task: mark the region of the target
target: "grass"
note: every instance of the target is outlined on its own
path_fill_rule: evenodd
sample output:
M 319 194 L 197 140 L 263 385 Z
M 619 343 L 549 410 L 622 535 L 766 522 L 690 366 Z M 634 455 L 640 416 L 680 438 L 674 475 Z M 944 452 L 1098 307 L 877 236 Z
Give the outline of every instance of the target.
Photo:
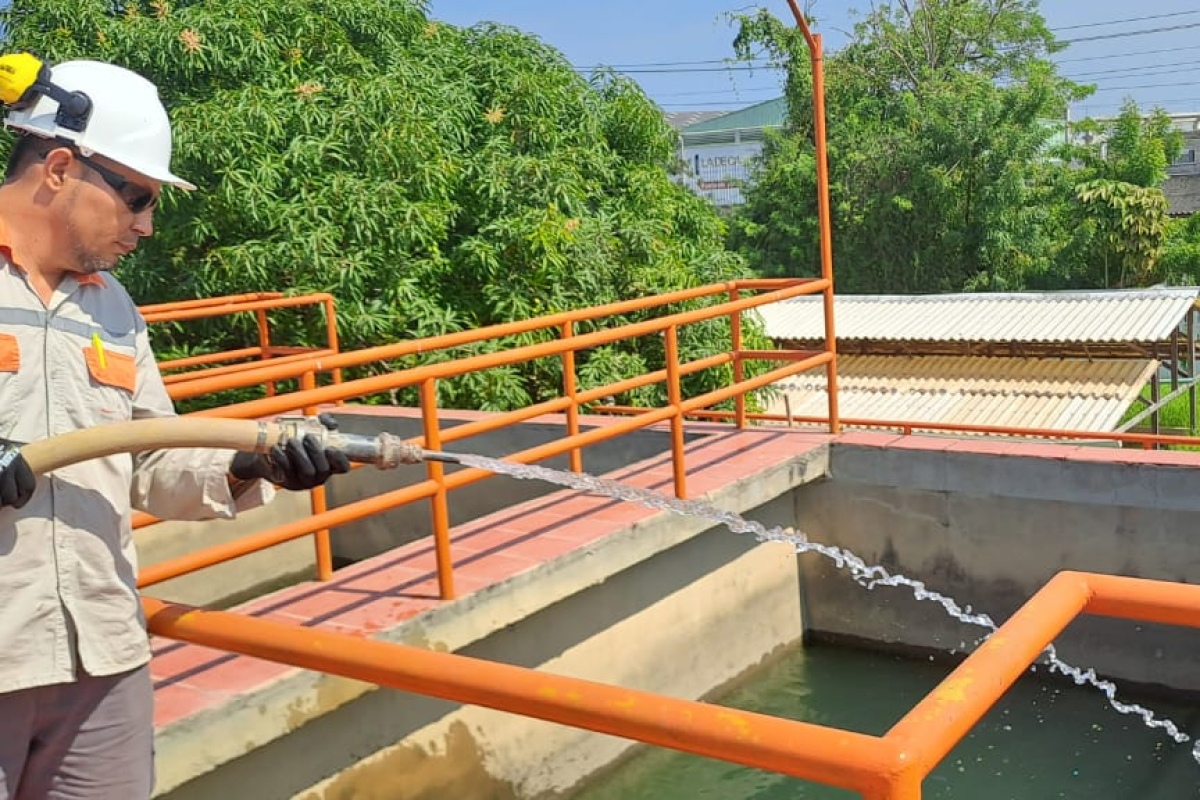
M 1169 428 L 1184 432 L 1187 435 L 1196 436 L 1200 435 L 1200 428 L 1190 428 L 1190 396 L 1185 392 L 1172 400 L 1159 411 L 1160 426 L 1164 431 Z M 1145 406 L 1139 403 L 1130 407 L 1122 417 L 1121 424 L 1132 418 L 1143 411 Z M 1160 383 L 1160 396 L 1165 396 L 1171 392 L 1171 383 Z M 1142 390 L 1142 397 L 1148 405 L 1150 401 L 1150 387 L 1148 386 Z M 1173 446 L 1169 449 L 1200 450 L 1200 446 Z M 1150 420 L 1149 416 L 1138 423 L 1138 427 L 1149 427 Z

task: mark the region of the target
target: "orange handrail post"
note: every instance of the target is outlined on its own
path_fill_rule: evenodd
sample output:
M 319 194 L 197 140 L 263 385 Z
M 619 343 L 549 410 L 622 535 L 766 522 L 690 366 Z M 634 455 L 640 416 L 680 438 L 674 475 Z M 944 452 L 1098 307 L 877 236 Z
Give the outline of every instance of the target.
M 834 356 L 826 365 L 828 409 L 830 433 L 840 433 L 838 408 L 836 342 L 834 319 L 834 308 L 832 228 L 826 126 L 823 44 L 821 35 L 813 33 L 795 0 L 787 1 L 809 48 L 811 58 L 813 85 L 814 140 L 817 173 L 819 237 L 822 278 L 827 282 L 824 291 L 825 348 Z
M 263 361 L 271 359 L 269 326 L 266 309 L 260 308 L 255 311 L 258 330 L 259 349 L 261 353 L 260 357 Z M 265 391 L 267 396 L 274 396 L 276 392 L 276 385 L 272 380 L 265 383 Z M 302 387 L 305 388 L 315 388 L 313 387 Z
M 744 348 L 741 311 L 735 310 L 730 314 L 731 334 L 731 350 L 734 355 L 734 360 L 732 366 L 734 384 L 740 384 L 744 378 L 744 363 L 742 352 Z M 747 424 L 745 395 L 739 394 L 735 399 L 735 426 L 740 429 L 745 429 Z M 729 296 L 731 302 L 736 302 L 740 296 L 738 286 L 734 283 L 730 289 Z
M 1060 573 L 1041 589 L 989 638 L 894 726 L 885 736 L 908 754 L 924 776 L 938 764 L 1017 680 L 1050 642 L 1084 610 L 1090 595 L 1087 582 L 1076 575 Z
M 443 463 L 429 459 L 426 463 L 428 478 L 437 484 L 437 489 L 430 499 L 440 595 L 443 600 L 455 599 L 452 553 L 450 549 L 447 489 Z M 426 449 L 437 451 L 443 449 L 437 411 L 437 379 L 431 378 L 423 381 L 420 386 L 420 395 L 425 445 Z
M 327 348 L 336 354 L 340 351 L 340 346 L 337 326 L 335 300 L 331 294 L 325 297 L 324 302 Z M 335 367 L 332 371 L 332 380 L 335 385 L 342 383 L 342 370 Z M 337 404 L 341 405 L 344 401 L 338 399 Z
M 686 468 L 684 454 L 684 433 L 683 429 L 684 419 L 679 359 L 678 330 L 677 326 L 673 325 L 665 330 L 665 356 L 667 379 L 668 404 L 671 410 L 670 423 L 675 494 L 677 498 L 687 499 Z
M 564 395 L 570 402 L 566 410 L 568 436 L 576 436 L 579 432 L 579 407 L 577 387 L 575 350 L 567 350 L 562 355 L 563 381 Z M 569 464 L 572 471 L 578 473 L 583 471 L 582 458 L 582 451 L 578 448 L 574 448 L 569 453 Z M 572 338 L 574 330 L 574 322 L 568 321 L 563 323 L 561 330 L 561 337 L 566 340 Z
M 333 577 L 331 537 L 329 528 L 322 528 L 314 533 L 315 557 L 318 581 L 328 581 Z M 310 490 L 310 507 L 314 517 L 325 513 L 328 509 L 326 491 L 326 487 L 322 485 Z M 301 378 L 301 389 L 305 391 L 316 388 L 315 373 L 307 372 Z M 308 416 L 315 416 L 318 412 L 318 408 L 314 406 L 306 406 L 303 413 Z

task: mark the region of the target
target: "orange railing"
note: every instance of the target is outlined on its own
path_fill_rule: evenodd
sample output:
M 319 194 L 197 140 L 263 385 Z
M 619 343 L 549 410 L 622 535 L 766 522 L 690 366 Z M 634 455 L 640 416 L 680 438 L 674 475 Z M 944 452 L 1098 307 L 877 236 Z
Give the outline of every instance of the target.
M 566 436 L 554 442 L 508 455 L 507 459 L 527 464 L 566 453 L 573 469 L 582 470 L 582 448 L 662 422 L 670 423 L 675 495 L 686 498 L 686 468 L 683 451 L 683 417 L 729 400 L 737 401 L 744 424 L 746 395 L 782 379 L 822 365 L 832 374 L 834 356 L 826 351 L 756 351 L 743 349 L 741 315 L 754 307 L 800 295 L 822 293 L 828 285 L 821 279 L 774 279 L 715 284 L 677 292 L 425 339 L 325 356 L 270 361 L 236 372 L 203 376 L 169 387 L 173 398 L 178 399 L 283 380 L 298 380 L 303 390 L 197 412 L 201 416 L 260 418 L 301 410 L 312 414 L 319 406 L 412 387 L 418 388 L 424 434 L 422 446 L 435 450 L 468 437 L 506 427 L 549 413 L 566 414 Z M 419 500 L 430 499 L 441 597 L 454 597 L 446 492 L 492 476 L 482 469 L 465 469 L 447 476 L 439 462 L 428 462 L 426 481 L 327 510 L 323 489 L 313 490 L 313 516 L 142 569 L 138 582 L 144 587 L 308 535 L 314 535 L 318 577 L 325 581 L 333 575 L 328 529 Z M 562 395 L 533 405 L 442 431 L 437 398 L 437 381 L 479 371 L 526 362 L 540 358 L 560 358 L 564 375 Z M 594 347 L 650 335 L 662 335 L 665 346 L 665 368 L 581 391 L 576 380 L 576 354 Z M 338 369 L 382 364 L 394 359 L 536 331 L 554 331 L 558 339 L 317 387 L 318 375 Z M 668 403 L 609 426 L 581 431 L 579 413 L 603 398 L 654 384 L 665 384 Z M 681 362 L 678 343 L 680 328 L 719 318 L 731 318 L 730 351 Z M 576 326 L 630 313 L 665 309 L 685 301 L 722 299 L 730 299 L 703 307 L 576 335 Z M 735 366 L 738 380 L 698 396 L 684 397 L 680 383 L 685 376 L 723 365 Z M 740 367 L 747 359 L 773 359 L 786 363 L 747 379 Z M 140 514 L 134 523 L 140 527 L 153 520 Z
M 1065 627 L 1081 613 L 1200 628 L 1200 587 L 1132 578 L 1062 571 L 1043 587 L 996 632 L 883 736 L 873 736 L 696 702 L 681 700 L 502 664 L 228 613 L 193 609 L 148 598 L 143 600 L 152 633 L 431 696 L 503 710 L 771 771 L 855 791 L 868 800 L 920 800 L 923 780 Z
M 176 398 L 294 378 L 302 390 L 203 413 L 252 419 L 412 386 L 419 387 L 425 447 L 432 448 L 548 413 L 566 413 L 568 437 L 507 456 L 524 464 L 567 452 L 573 469 L 580 470 L 584 446 L 668 420 L 677 496 L 687 496 L 682 447 L 684 418 L 718 414 L 744 426 L 751 419 L 771 419 L 747 412 L 746 393 L 819 365 L 827 369 L 829 412 L 824 422 L 835 433 L 839 425 L 833 319 L 833 281 L 820 35 L 813 35 L 794 0 L 788 0 L 812 56 L 822 272 L 821 280 L 739 282 L 425 340 L 315 359 L 311 354 L 290 354 L 244 369 L 213 372 L 171 385 Z M 144 598 L 151 633 L 442 698 L 504 710 L 781 773 L 854 791 L 870 800 L 919 800 L 925 778 L 1070 622 L 1082 612 L 1200 628 L 1200 587 L 1086 573 L 1060 572 L 884 736 L 871 736 L 543 673 L 532 670 L 224 612 L 204 611 Z M 140 584 L 147 585 L 306 535 L 317 534 L 319 573 L 329 576 L 327 528 L 423 498 L 431 499 L 441 595 L 454 597 L 447 527 L 447 491 L 487 477 L 481 470 L 464 470 L 446 477 L 439 462 L 429 462 L 425 481 L 141 571 Z M 533 406 L 442 431 L 438 420 L 437 380 L 548 356 L 561 358 L 564 376 L 562 396 Z M 816 291 L 825 294 L 826 344 L 821 352 L 749 351 L 742 347 L 740 313 L 758 305 Z M 652 333 L 664 336 L 666 367 L 660 371 L 581 391 L 576 384 L 575 357 L 581 350 Z M 558 340 L 316 388 L 319 373 L 552 327 L 557 328 Z M 655 383 L 667 384 L 667 406 L 655 409 L 623 409 L 630 417 L 609 427 L 579 432 L 579 411 L 601 398 Z M 731 350 L 684 364 L 678 358 L 679 327 L 723 315 L 731 318 Z M 580 322 L 712 295 L 728 291 L 728 303 L 581 335 L 574 332 Z M 682 396 L 681 377 L 727 363 L 733 367 L 732 384 L 696 397 Z M 1030 435 L 1028 430 L 852 420 L 911 433 L 914 429 Z M 1037 436 L 1159 442 L 1173 438 L 1036 431 Z M 757 357 L 790 362 L 747 381 L 742 366 Z M 735 401 L 733 414 L 709 410 L 727 399 Z M 173 313 L 203 312 L 205 301 Z M 259 298 L 238 301 L 244 306 L 274 300 Z M 765 291 L 744 299 L 739 291 Z
M 139 306 L 148 324 L 189 321 L 243 313 L 254 313 L 257 325 L 257 346 L 249 347 L 160 361 L 159 366 L 164 373 L 164 381 L 168 387 L 204 377 L 217 377 L 249 371 L 259 367 L 263 361 L 282 362 L 336 354 L 339 349 L 334 297 L 326 292 L 287 297 L 277 292 L 261 292 Z M 326 343 L 324 348 L 285 346 L 272 343 L 269 310 L 320 305 L 324 312 Z M 273 395 L 277 389 L 273 380 L 264 383 L 267 395 Z M 341 382 L 341 370 L 333 370 L 333 382 Z
M 1112 442 L 1124 445 L 1136 445 L 1146 449 L 1155 449 L 1168 446 L 1200 447 L 1200 438 L 1193 436 L 1165 434 L 1075 430 L 1056 428 L 1030 428 L 962 423 L 905 421 L 870 418 L 839 417 L 841 427 L 889 431 L 894 431 L 906 436 L 923 433 L 938 434 L 965 434 L 1054 440 Z M 744 419 L 748 422 L 826 427 L 829 423 L 827 417 L 786 415 L 762 413 L 747 413 Z M 720 411 L 700 410 L 688 416 L 698 420 L 730 421 L 737 418 L 733 413 Z M 640 413 L 642 408 L 610 405 L 597 409 L 597 413 L 626 415 Z

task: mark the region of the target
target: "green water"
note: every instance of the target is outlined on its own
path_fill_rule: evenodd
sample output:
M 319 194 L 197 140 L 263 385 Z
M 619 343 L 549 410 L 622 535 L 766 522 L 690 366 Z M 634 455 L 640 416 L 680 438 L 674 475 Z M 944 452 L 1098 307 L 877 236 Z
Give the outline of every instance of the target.
M 1191 744 L 1177 745 L 1160 732 L 1147 729 L 1139 718 L 1116 714 L 1099 692 L 1041 672 L 1026 674 L 924 782 L 923 800 L 1039 800 L 1059 797 L 1086 800 L 1195 800 L 1200 797 L 1200 767 L 1191 755 Z M 948 673 L 950 667 L 837 647 L 821 646 L 799 649 L 720 701 L 724 705 L 880 736 Z M 848 800 L 857 794 L 705 758 L 649 748 L 580 795 L 575 800 L 677 800 Z M 1200 709 L 1121 693 L 1119 699 L 1140 702 L 1195 735 L 1200 734 Z

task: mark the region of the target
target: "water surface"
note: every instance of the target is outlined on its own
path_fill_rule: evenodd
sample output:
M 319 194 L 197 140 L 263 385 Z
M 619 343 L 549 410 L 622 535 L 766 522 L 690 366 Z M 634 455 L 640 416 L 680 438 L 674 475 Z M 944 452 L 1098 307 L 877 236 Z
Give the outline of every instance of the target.
M 1187 744 L 1180 745 L 1143 725 L 1140 718 L 1118 715 L 1099 692 L 1041 672 L 1026 674 L 924 782 L 924 800 L 1042 800 L 1050 797 L 1089 800 L 1197 800 L 1200 796 L 1200 772 Z M 724 705 L 880 736 L 949 672 L 949 666 L 825 645 L 796 650 L 720 701 Z M 581 800 L 850 800 L 858 794 L 705 758 L 649 748 L 574 799 Z M 1200 734 L 1200 709 L 1155 698 L 1140 698 L 1123 689 L 1122 696 L 1139 701 L 1178 722 L 1194 735 Z

